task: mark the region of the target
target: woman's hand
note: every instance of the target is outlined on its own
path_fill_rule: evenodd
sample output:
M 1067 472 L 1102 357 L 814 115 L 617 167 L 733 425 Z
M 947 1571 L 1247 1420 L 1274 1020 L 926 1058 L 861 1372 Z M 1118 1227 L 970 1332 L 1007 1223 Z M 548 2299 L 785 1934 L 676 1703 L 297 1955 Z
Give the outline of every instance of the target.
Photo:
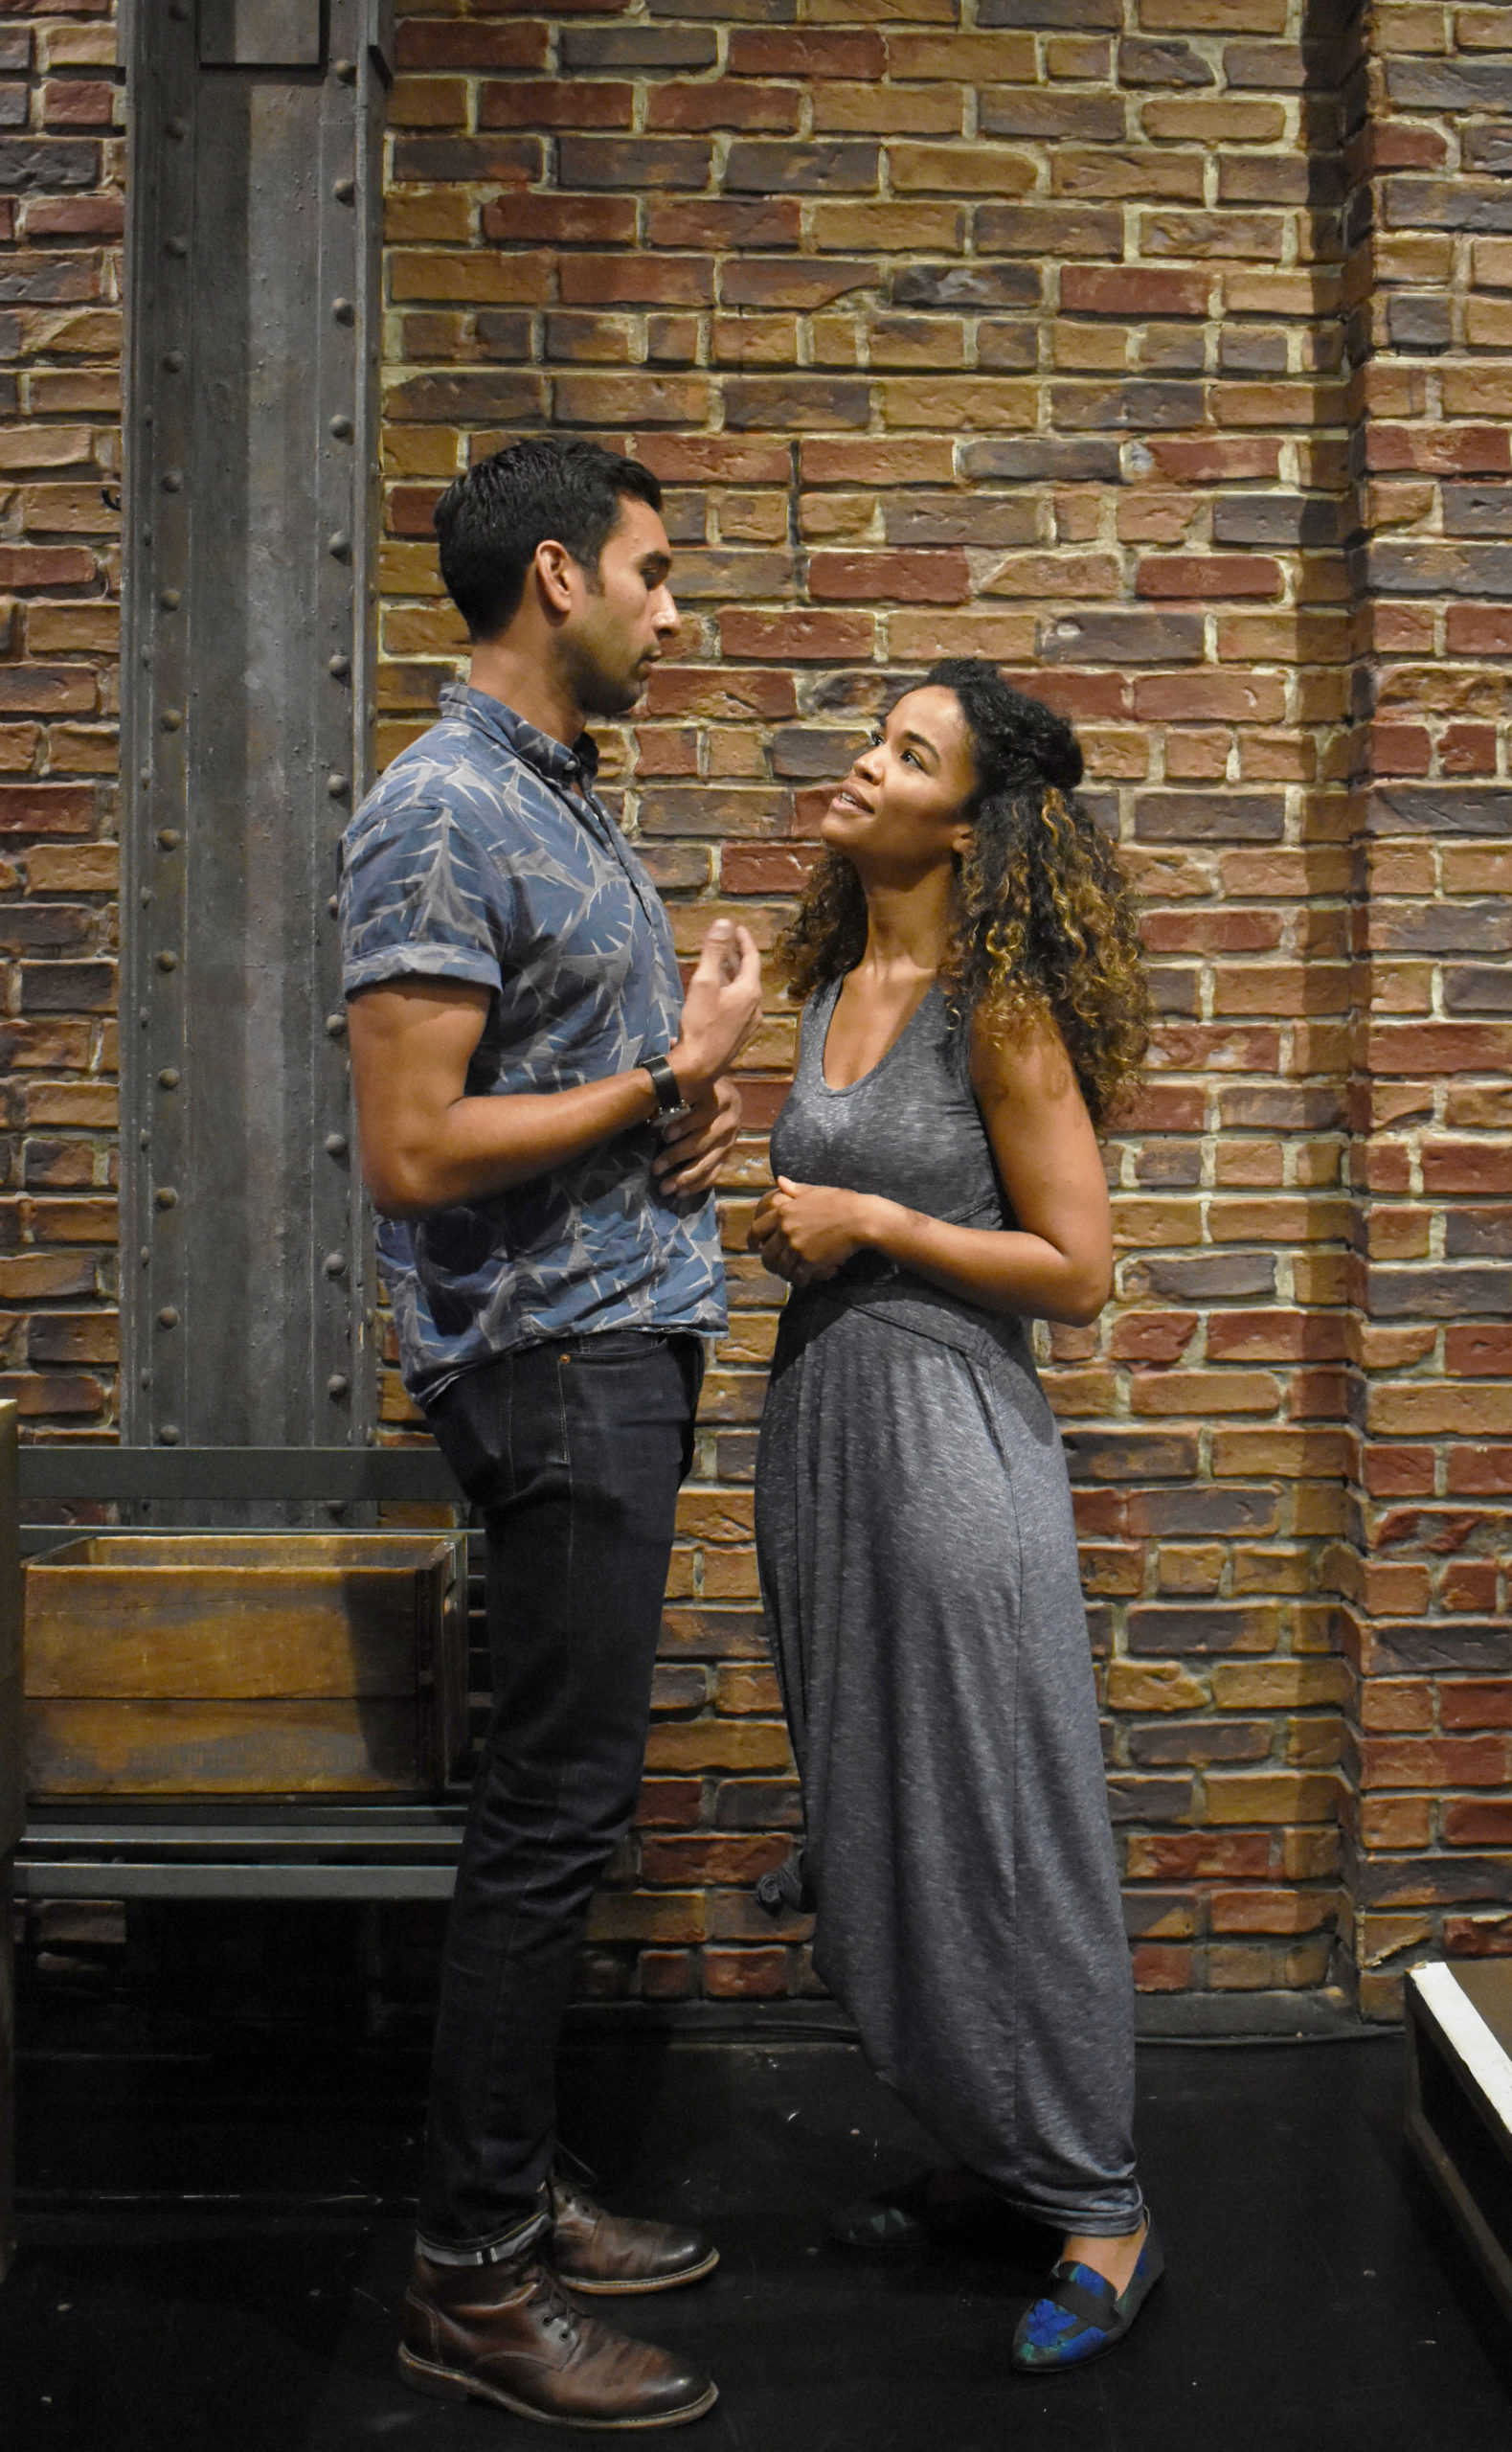
M 797 1286 L 822 1282 L 833 1276 L 846 1261 L 874 1239 L 878 1203 L 868 1196 L 837 1188 L 799 1184 L 780 1176 L 756 1208 L 750 1241 L 769 1269 Z

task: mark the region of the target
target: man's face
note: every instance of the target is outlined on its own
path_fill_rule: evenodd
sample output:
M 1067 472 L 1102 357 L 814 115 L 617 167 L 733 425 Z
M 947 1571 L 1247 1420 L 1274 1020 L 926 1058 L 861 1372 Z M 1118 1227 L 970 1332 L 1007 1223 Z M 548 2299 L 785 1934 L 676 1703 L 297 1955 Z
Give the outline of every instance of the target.
M 597 588 L 589 573 L 576 569 L 582 584 L 557 640 L 574 697 L 586 715 L 608 717 L 627 713 L 643 693 L 651 667 L 659 661 L 677 632 L 680 621 L 667 582 L 672 560 L 662 516 L 636 496 L 621 497 L 621 519 L 601 551 Z

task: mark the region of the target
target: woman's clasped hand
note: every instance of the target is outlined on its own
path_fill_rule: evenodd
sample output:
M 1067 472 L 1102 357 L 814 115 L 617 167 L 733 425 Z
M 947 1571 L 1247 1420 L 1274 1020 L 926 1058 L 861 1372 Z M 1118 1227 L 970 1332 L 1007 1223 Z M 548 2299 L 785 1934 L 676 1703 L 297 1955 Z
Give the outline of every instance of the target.
M 758 1205 L 751 1230 L 751 1243 L 770 1271 L 794 1285 L 804 1286 L 830 1279 L 849 1260 L 875 1240 L 876 1212 L 886 1205 L 865 1194 L 833 1187 L 799 1184 L 780 1174 Z

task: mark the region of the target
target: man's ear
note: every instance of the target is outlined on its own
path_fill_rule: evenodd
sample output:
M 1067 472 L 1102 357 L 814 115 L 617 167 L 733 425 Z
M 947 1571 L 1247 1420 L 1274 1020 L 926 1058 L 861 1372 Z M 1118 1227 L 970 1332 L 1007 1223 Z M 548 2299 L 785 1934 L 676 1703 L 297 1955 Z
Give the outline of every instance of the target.
M 538 545 L 533 559 L 533 568 L 549 611 L 565 618 L 572 610 L 577 591 L 579 576 L 578 565 L 566 547 L 555 539 L 546 539 Z

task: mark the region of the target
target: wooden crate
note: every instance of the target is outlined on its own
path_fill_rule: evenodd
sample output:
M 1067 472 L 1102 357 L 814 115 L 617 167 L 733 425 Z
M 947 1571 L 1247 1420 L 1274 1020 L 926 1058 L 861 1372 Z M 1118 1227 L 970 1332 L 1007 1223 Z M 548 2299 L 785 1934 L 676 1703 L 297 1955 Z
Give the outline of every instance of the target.
M 433 1793 L 451 1774 L 464 1742 L 466 1673 L 464 1538 L 447 1533 L 205 1533 L 108 1535 L 76 1540 L 26 1566 L 24 1718 L 27 1790 L 37 1801 L 88 1796 Z

